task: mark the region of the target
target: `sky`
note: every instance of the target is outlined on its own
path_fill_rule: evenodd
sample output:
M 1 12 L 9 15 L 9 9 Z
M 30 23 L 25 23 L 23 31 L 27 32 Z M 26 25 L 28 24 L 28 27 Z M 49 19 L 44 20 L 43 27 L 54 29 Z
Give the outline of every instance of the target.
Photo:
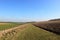
M 60 0 L 0 0 L 0 21 L 15 21 L 20 22 L 25 21 L 23 22 L 28 21 L 39 21 L 51 19 L 60 18 Z

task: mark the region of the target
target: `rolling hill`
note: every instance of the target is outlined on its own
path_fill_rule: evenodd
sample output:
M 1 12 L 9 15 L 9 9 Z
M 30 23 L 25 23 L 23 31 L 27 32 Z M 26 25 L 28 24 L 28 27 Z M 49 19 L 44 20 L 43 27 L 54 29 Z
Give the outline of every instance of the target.
M 7 30 L 3 31 L 0 31 L 1 36 L 0 39 L 1 40 L 60 40 L 60 35 L 57 35 L 53 33 L 40 28 L 35 26 L 30 23 L 26 23 L 28 24 L 24 24 L 17 27 L 11 28 Z

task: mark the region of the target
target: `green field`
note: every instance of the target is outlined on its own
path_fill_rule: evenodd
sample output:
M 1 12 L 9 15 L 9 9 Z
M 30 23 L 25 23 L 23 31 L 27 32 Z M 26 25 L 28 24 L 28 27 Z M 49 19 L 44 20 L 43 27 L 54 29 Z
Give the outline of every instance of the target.
M 10 28 L 16 27 L 24 23 L 20 23 L 10 22 L 11 23 L 4 24 L 0 24 L 0 31 L 3 30 L 9 29 Z

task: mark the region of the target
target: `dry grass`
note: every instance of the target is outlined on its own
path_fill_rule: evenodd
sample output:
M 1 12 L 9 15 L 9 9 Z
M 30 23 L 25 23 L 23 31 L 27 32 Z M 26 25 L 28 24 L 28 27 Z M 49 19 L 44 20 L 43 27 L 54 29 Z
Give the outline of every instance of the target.
M 30 24 L 26 25 L 27 28 L 24 28 L 26 29 L 20 32 L 17 32 L 19 33 L 15 35 L 12 39 L 15 40 L 60 40 L 60 36 L 59 36 L 55 34 L 42 29 L 34 26 Z
M 25 29 L 27 24 L 26 24 L 24 25 L 23 25 L 13 28 L 6 30 L 0 31 L 0 39 L 3 40 L 12 40 L 12 39 L 17 33 L 18 32 L 25 30 L 24 29 L 24 27 Z

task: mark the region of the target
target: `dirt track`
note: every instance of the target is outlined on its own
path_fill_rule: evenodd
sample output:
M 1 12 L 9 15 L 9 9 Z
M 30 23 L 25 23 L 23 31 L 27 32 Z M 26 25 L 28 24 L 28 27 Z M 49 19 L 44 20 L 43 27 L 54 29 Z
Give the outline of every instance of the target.
M 22 28 L 22 30 L 27 27 L 28 24 L 24 24 L 22 25 L 21 25 L 17 27 L 5 30 L 1 31 L 0 32 L 0 39 L 3 35 L 7 35 L 6 34 L 15 32 L 16 34 L 19 30 L 20 32 Z

